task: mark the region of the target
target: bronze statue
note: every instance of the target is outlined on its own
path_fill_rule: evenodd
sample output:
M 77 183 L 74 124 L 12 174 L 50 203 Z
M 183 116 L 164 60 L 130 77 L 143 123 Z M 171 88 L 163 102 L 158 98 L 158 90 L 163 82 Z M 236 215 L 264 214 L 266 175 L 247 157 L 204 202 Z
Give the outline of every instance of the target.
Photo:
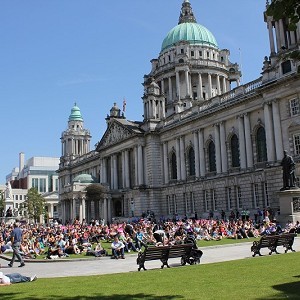
M 288 155 L 286 150 L 284 150 L 284 156 L 281 162 L 281 164 L 283 172 L 283 186 L 281 189 L 281 191 L 289 189 L 295 187 L 295 173 L 294 175 L 295 169 L 295 163 L 293 159 L 290 155 Z

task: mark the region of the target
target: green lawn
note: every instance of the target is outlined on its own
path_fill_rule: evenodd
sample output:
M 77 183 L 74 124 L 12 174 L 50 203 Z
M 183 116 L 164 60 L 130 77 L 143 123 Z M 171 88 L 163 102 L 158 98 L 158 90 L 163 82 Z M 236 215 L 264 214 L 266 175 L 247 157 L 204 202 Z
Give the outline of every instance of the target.
M 17 284 L 10 286 L 0 287 L 0 300 L 23 299 L 29 300 L 40 299 L 72 300 L 83 299 L 93 300 L 100 299 L 118 299 L 122 300 L 147 299 L 155 300 L 187 299 L 250 299 L 259 300 L 292 299 L 300 299 L 300 253 L 289 253 L 277 255 L 266 256 L 228 262 L 211 264 L 187 266 L 168 269 L 161 269 L 121 274 L 81 277 L 41 279 L 31 283 Z

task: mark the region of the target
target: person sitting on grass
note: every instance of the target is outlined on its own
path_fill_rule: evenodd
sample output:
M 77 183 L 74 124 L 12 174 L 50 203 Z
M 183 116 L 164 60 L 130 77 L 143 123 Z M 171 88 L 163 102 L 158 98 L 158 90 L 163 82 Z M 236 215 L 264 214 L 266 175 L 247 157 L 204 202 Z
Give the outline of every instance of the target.
M 118 235 L 115 235 L 114 240 L 111 244 L 112 252 L 112 258 L 118 259 L 119 258 L 125 259 L 124 252 L 125 245 L 124 245 L 122 241 L 120 241 Z
M 4 275 L 1 271 L 0 273 L 0 286 L 11 285 L 11 284 L 27 282 L 31 282 L 37 280 L 37 276 L 35 275 L 31 277 L 20 275 L 22 274 L 16 273 L 8 274 Z

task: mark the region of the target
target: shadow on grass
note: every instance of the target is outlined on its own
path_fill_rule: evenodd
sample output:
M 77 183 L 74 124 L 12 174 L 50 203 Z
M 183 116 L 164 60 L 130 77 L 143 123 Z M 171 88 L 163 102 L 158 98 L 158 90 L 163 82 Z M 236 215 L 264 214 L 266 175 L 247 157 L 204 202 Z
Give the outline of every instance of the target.
M 119 294 L 105 295 L 99 294 L 91 296 L 78 296 L 70 297 L 54 295 L 47 295 L 47 300 L 55 299 L 58 300 L 100 300 L 98 299 L 105 300 L 112 300 L 110 299 L 119 300 L 136 300 L 140 299 L 155 300 L 165 300 L 184 299 L 184 297 L 180 295 L 166 295 L 160 296 L 148 294 L 140 293 L 138 294 L 125 294 L 123 295 Z M 21 299 L 21 295 L 16 293 L 8 293 L 2 294 L 1 292 L 1 300 Z M 35 300 L 46 299 L 43 297 L 36 296 L 32 297 L 26 297 L 26 300 Z
M 261 300 L 288 299 L 300 299 L 300 281 L 296 282 L 294 282 L 276 285 L 273 286 L 273 289 L 280 292 L 281 293 L 275 296 L 266 297 L 257 299 L 257 300 Z M 300 275 L 296 276 L 293 277 L 300 277 Z

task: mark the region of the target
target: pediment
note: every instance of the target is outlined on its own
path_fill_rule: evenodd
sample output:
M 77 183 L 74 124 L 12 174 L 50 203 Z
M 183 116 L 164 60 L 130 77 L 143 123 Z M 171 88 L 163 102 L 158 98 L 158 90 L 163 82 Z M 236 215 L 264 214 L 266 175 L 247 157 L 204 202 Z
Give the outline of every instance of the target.
M 290 123 L 288 127 L 289 128 L 299 127 L 300 126 L 300 122 L 299 122 L 294 121 Z
M 118 143 L 131 137 L 135 134 L 130 131 L 130 130 L 120 124 L 116 122 L 112 122 L 109 126 L 106 131 L 101 140 L 98 144 L 97 146 L 97 150 L 101 148 L 106 147 L 117 144 Z

